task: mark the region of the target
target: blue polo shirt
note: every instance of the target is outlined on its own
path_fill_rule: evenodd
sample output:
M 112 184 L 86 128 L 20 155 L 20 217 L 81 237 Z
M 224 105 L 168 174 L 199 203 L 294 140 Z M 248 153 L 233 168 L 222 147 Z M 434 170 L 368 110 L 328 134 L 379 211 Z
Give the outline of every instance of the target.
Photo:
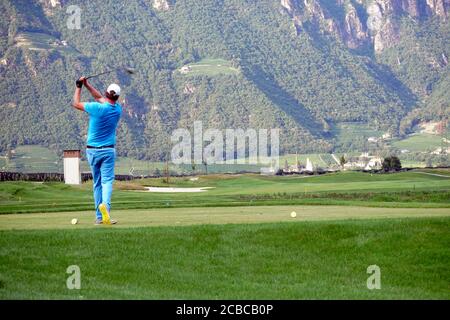
M 87 139 L 87 146 L 99 147 L 113 145 L 116 143 L 116 129 L 122 113 L 122 107 L 118 102 L 114 105 L 107 102 L 103 103 L 95 102 L 84 103 L 84 109 L 89 115 L 89 125 Z

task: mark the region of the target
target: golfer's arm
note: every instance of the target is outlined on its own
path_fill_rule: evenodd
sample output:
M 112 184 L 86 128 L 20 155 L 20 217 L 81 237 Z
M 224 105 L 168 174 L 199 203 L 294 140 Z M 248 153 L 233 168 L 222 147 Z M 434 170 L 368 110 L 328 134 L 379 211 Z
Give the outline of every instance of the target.
M 92 86 L 86 81 L 85 86 L 92 96 L 97 102 L 104 102 L 104 99 L 102 95 L 101 95 L 99 91 Z
M 72 106 L 77 109 L 83 111 L 84 111 L 84 103 L 80 102 L 81 94 L 81 88 L 76 88 L 74 93 Z

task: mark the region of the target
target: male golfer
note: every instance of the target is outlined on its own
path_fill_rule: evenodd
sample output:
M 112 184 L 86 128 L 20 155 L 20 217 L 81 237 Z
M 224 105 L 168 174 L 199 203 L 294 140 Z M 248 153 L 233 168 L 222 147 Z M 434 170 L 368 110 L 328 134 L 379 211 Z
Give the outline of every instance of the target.
M 88 130 L 86 155 L 92 171 L 93 179 L 93 189 L 96 212 L 95 225 L 110 224 L 116 224 L 117 221 L 110 219 L 111 200 L 114 177 L 116 131 L 117 125 L 120 119 L 122 111 L 122 107 L 117 101 L 120 95 L 121 88 L 116 84 L 111 84 L 107 89 L 104 98 L 100 92 L 90 85 L 85 77 L 81 77 L 76 83 L 76 87 L 73 99 L 73 108 L 89 113 L 89 126 Z M 80 103 L 81 91 L 83 84 L 97 102 Z

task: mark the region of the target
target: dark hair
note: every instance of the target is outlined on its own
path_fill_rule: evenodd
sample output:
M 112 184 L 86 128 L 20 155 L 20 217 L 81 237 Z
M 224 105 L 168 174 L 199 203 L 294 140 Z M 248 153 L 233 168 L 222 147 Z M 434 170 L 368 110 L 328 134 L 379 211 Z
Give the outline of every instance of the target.
M 107 98 L 113 101 L 117 101 L 119 99 L 119 95 L 116 95 L 114 91 L 112 90 L 111 89 L 111 93 L 107 92 L 105 94 Z

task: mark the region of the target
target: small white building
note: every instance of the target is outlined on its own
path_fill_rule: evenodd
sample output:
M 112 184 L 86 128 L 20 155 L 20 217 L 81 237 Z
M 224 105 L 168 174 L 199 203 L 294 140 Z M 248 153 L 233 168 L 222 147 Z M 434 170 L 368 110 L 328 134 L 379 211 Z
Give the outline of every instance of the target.
M 370 156 L 368 152 L 363 152 L 359 157 L 348 162 L 344 164 L 344 169 L 359 169 L 368 170 L 381 169 L 383 160 L 381 157 L 374 156 Z
M 389 133 L 386 133 L 382 135 L 382 139 L 385 140 L 393 138 L 391 137 L 393 136 Z
M 365 168 L 368 162 L 368 160 L 366 160 L 358 159 L 360 160 L 350 161 L 344 164 L 344 169 L 361 169 Z
M 275 168 L 271 166 L 272 167 L 261 167 L 260 170 L 260 174 L 263 175 L 275 175 L 276 173 Z
M 300 173 L 302 172 L 304 168 L 303 167 L 300 163 L 298 159 L 298 154 L 296 154 L 295 164 L 293 165 L 289 165 L 288 161 L 286 159 L 285 164 L 283 171 L 285 173 Z
M 380 157 L 372 157 L 364 169 L 367 170 L 381 169 L 383 161 L 384 160 Z
M 450 147 L 446 149 L 444 149 L 440 147 L 431 152 L 431 154 L 437 155 L 444 154 L 450 154 Z
M 310 172 L 314 172 L 314 168 L 313 163 L 309 160 L 311 159 L 307 158 L 305 170 L 303 171 Z
M 180 73 L 185 74 L 186 74 L 191 71 L 191 67 L 189 66 L 184 66 L 180 69 Z
M 80 185 L 81 183 L 81 177 L 80 164 L 81 154 L 80 150 L 64 150 L 64 176 L 65 184 Z

